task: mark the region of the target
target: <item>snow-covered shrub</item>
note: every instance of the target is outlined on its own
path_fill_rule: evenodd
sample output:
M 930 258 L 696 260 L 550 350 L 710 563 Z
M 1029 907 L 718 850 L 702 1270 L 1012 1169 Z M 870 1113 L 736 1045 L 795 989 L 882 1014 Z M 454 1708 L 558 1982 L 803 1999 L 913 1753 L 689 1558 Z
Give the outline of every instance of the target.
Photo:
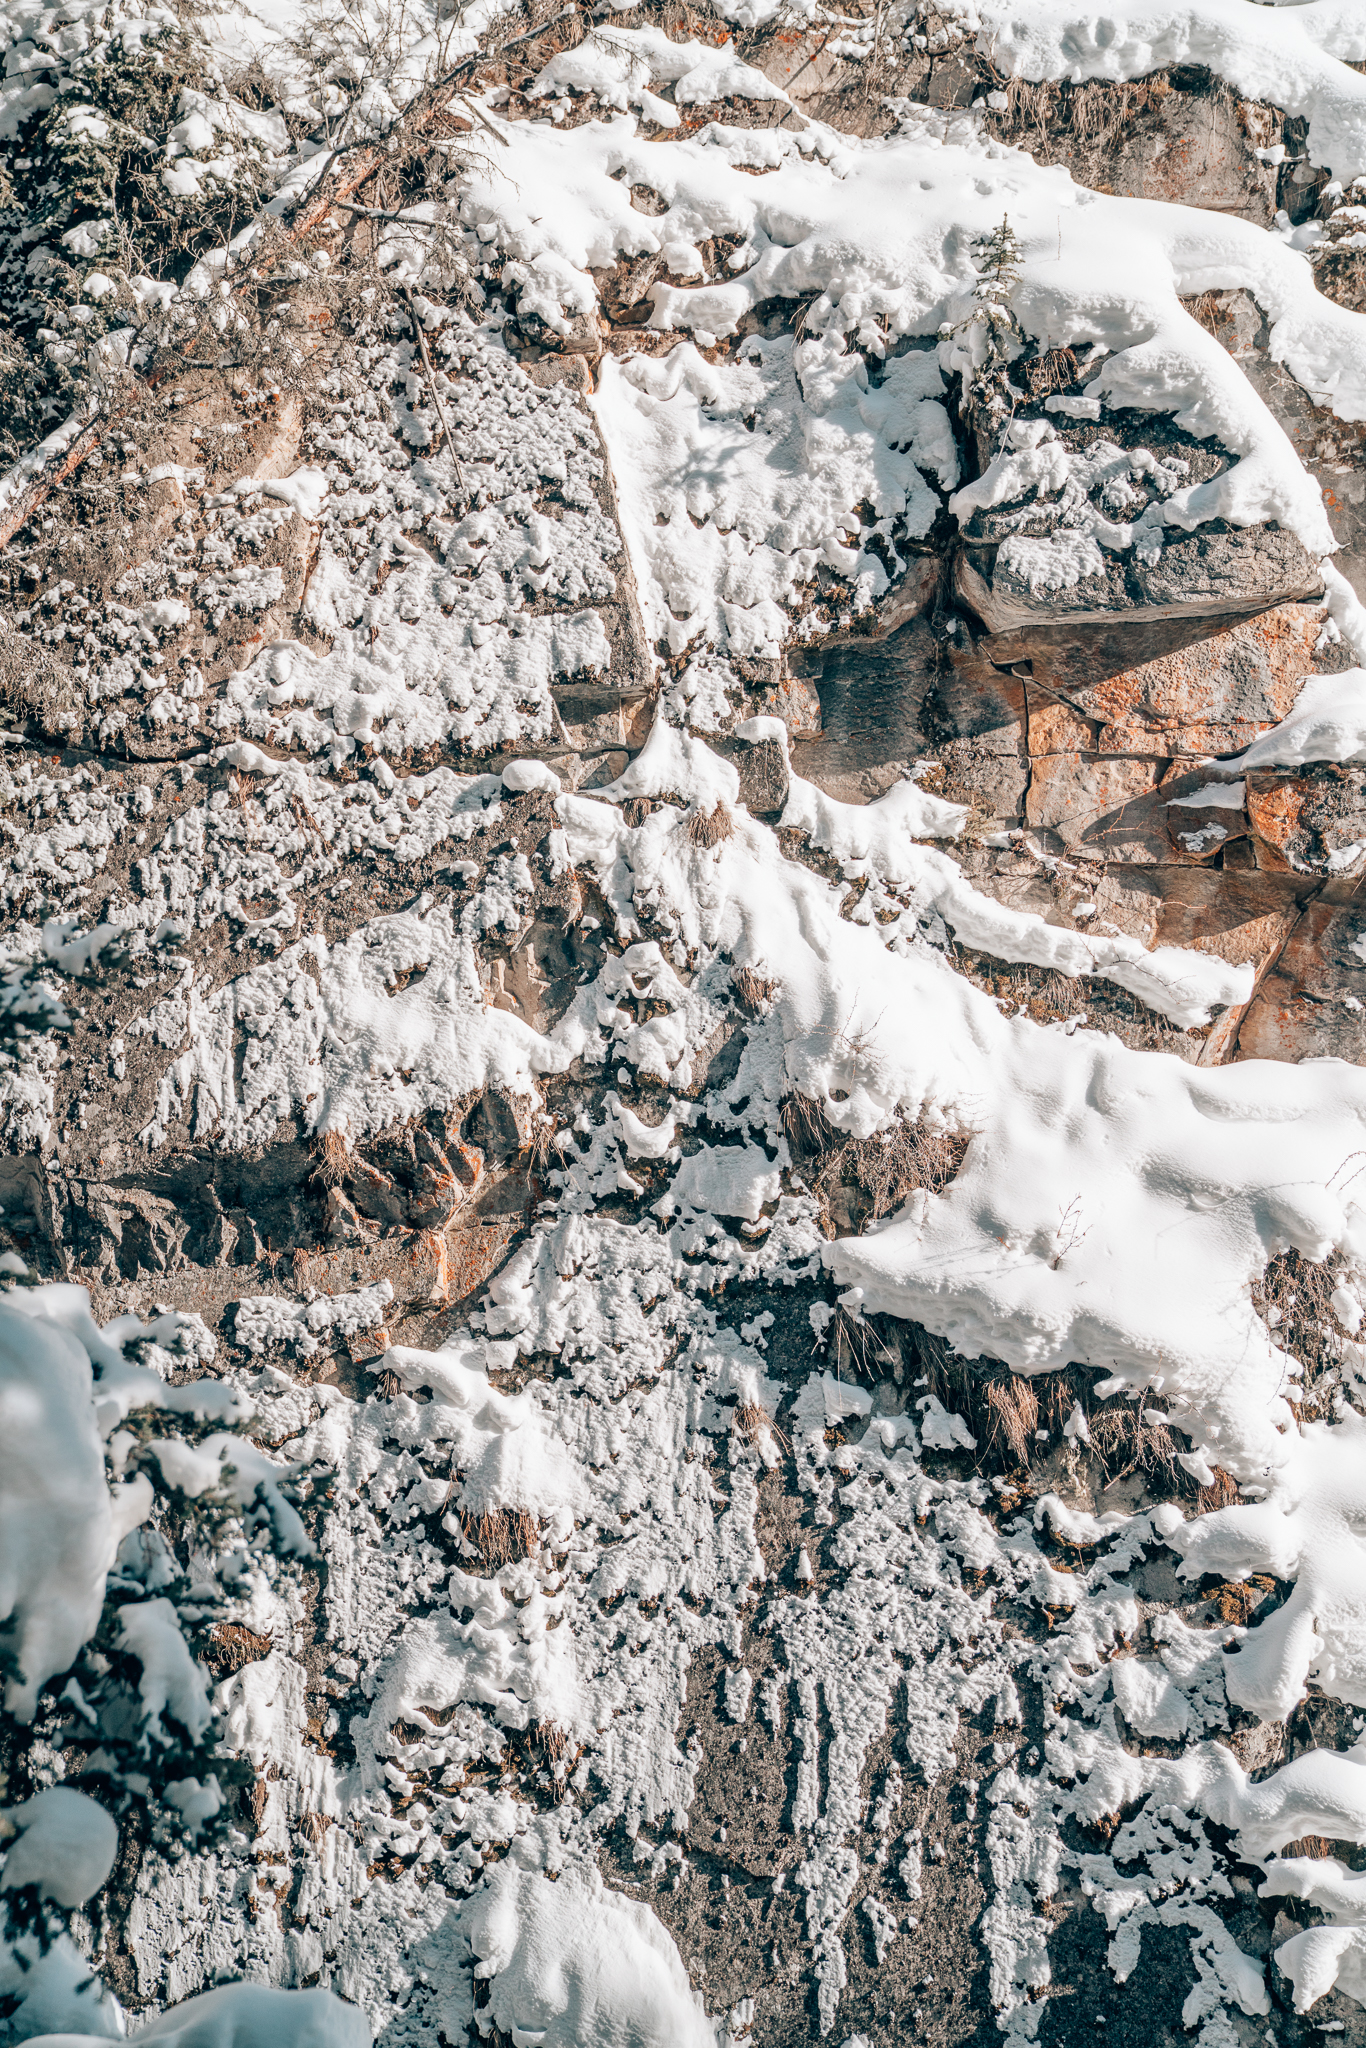
M 232 1788 L 251 1781 L 250 1763 L 224 1752 L 199 1650 L 208 1627 L 234 1617 L 255 1576 L 312 1547 L 285 1489 L 290 1475 L 242 1437 L 249 1413 L 235 1387 L 215 1377 L 169 1381 L 171 1372 L 211 1359 L 217 1346 L 198 1319 L 167 1312 L 148 1325 L 131 1315 L 97 1328 L 82 1287 L 28 1283 L 11 1258 L 11 1284 L 0 1301 L 0 1663 L 10 1794 L 27 1793 L 0 1821 L 0 1833 L 12 1838 L 0 1876 L 0 2043 L 53 2033 L 116 2034 L 118 2016 L 72 1939 L 68 1918 L 104 1885 L 116 1857 L 120 1821 L 166 1854 L 210 1843 L 227 1826 Z M 351 2047 L 369 2037 L 357 2015 L 333 2025 L 331 2002 L 317 2013 L 185 2015 L 185 2032 L 164 2017 L 161 2030 L 184 2043 L 271 2041 Z
M 282 118 L 254 111 L 231 99 L 207 45 L 168 7 L 135 8 L 122 0 L 75 0 L 75 4 L 7 14 L 0 22 L 0 51 L 7 73 L 0 91 L 0 306 L 6 330 L 6 355 L 0 358 L 4 435 L 18 451 L 74 408 L 125 353 L 125 338 L 151 307 L 171 294 L 198 251 L 219 245 L 255 212 L 289 146 Z

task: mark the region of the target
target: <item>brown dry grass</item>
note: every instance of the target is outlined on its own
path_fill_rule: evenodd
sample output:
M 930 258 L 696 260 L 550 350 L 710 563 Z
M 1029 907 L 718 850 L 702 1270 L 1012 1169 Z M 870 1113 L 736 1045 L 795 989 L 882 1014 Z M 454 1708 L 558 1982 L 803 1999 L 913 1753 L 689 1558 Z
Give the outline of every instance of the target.
M 785 1450 L 789 1447 L 789 1439 L 761 1404 L 750 1402 L 738 1403 L 734 1413 L 734 1424 L 737 1434 L 747 1443 L 756 1445 L 767 1431 Z
M 952 1353 L 946 1341 L 915 1325 L 909 1325 L 912 1376 L 949 1409 L 961 1415 L 977 1441 L 976 1464 L 1025 1470 L 1041 1447 L 1034 1434 L 1040 1427 L 1048 1431 L 1048 1447 L 1054 1447 L 1075 1406 L 1080 1404 L 1088 1424 L 1091 1452 L 1101 1461 L 1106 1487 L 1138 1471 L 1167 1494 L 1196 1492 L 1195 1484 L 1176 1463 L 1179 1441 L 1167 1424 L 1147 1419 L 1146 1402 L 1119 1397 L 1101 1402 L 1092 1391 L 1092 1375 L 1077 1367 L 1026 1378 L 991 1360 L 967 1360 Z M 1225 1505 L 1224 1488 L 1233 1484 L 1224 1473 L 1208 1505 Z
M 263 1659 L 269 1655 L 273 1646 L 270 1638 L 252 1632 L 239 1623 L 220 1623 L 211 1631 L 210 1644 L 203 1658 L 217 1678 L 225 1678 L 234 1674 L 246 1665 Z
M 749 966 L 741 966 L 732 972 L 732 990 L 738 1007 L 749 1017 L 759 1017 L 779 985 L 774 979 L 766 978 Z
M 1004 1371 L 985 1379 L 982 1388 L 982 1404 L 985 1420 L 984 1426 L 968 1425 L 977 1438 L 979 1454 L 984 1454 L 991 1462 L 1027 1465 L 1036 1448 L 1035 1433 L 1039 1426 L 1039 1404 L 1036 1390 L 1031 1381 Z
M 1314 1263 L 1292 1249 L 1272 1259 L 1252 1289 L 1253 1306 L 1267 1324 L 1272 1340 L 1300 1363 L 1303 1394 L 1298 1409 L 1304 1420 L 1318 1419 L 1328 1412 L 1336 1392 L 1340 1332 L 1329 1300 L 1341 1277 L 1342 1262 L 1336 1254 L 1323 1263 Z M 1279 1319 L 1273 1323 L 1272 1314 L 1279 1311 Z
M 1102 152 L 1112 145 L 1146 114 L 1154 111 L 1173 89 L 1161 74 L 1149 78 L 1121 83 L 1094 81 L 1074 86 L 1070 81 L 1033 83 L 1017 76 L 1003 82 L 1008 106 L 987 120 L 1002 138 L 1023 145 L 1041 162 L 1052 162 L 1075 151 Z
M 694 845 L 704 848 L 711 848 L 733 835 L 734 822 L 730 811 L 724 803 L 718 802 L 710 813 L 703 813 L 699 807 L 689 813 L 686 829 L 688 837 Z
M 844 1138 L 829 1121 L 822 1106 L 805 1095 L 793 1094 L 780 1105 L 779 1123 L 795 1160 L 805 1160 L 844 1143 Z
M 1065 391 L 1077 383 L 1078 369 L 1075 354 L 1068 347 L 1056 347 L 1046 351 L 1023 365 L 1031 396 L 1037 400 L 1056 392 Z
M 802 1162 L 828 1231 L 838 1228 L 837 1206 L 852 1195 L 852 1209 L 863 1212 L 858 1227 L 889 1214 L 919 1188 L 937 1192 L 950 1183 L 960 1168 L 972 1135 L 952 1132 L 924 1118 L 913 1123 L 899 1118 L 884 1131 L 865 1139 L 851 1138 L 835 1130 L 822 1106 L 801 1095 L 793 1095 L 781 1106 L 780 1122 L 795 1161 Z
M 544 1174 L 558 1154 L 555 1141 L 560 1128 L 559 1120 L 553 1113 L 546 1111 L 537 1114 L 532 1120 L 529 1139 L 526 1149 L 532 1172 Z
M 1197 1496 L 1197 1514 L 1214 1512 L 1238 1502 L 1240 1498 L 1237 1482 L 1223 1467 L 1213 1466 L 1213 1485 L 1200 1487 Z
M 540 1533 L 536 1519 L 525 1509 L 497 1509 L 471 1517 L 462 1516 L 461 1520 L 466 1538 L 495 1570 L 508 1563 L 524 1559 L 539 1547 Z

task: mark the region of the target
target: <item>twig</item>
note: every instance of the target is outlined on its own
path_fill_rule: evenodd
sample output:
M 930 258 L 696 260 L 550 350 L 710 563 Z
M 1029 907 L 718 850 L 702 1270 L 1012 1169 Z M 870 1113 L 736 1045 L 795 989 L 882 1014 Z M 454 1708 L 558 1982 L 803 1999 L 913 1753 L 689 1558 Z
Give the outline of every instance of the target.
M 464 90 L 455 95 L 461 102 L 501 145 L 506 148 L 511 146 L 507 137 L 496 128 L 475 100 Z
M 428 349 L 424 328 L 417 313 L 411 290 L 407 285 L 400 287 L 408 304 L 414 331 L 427 375 L 429 386 L 445 439 L 459 490 L 469 496 L 457 453 L 452 432 L 437 385 L 436 374 Z

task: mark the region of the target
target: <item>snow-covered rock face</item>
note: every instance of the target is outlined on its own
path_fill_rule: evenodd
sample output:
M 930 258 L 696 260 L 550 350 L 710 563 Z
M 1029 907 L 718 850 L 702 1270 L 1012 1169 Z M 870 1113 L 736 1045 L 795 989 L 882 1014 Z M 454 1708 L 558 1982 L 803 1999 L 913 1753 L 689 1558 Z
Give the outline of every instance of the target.
M 1323 2024 L 1359 2041 L 1366 1995 L 1362 1413 L 1366 1406 L 1366 928 L 1350 891 L 1366 863 L 1366 619 L 1353 586 L 1366 338 L 1353 257 L 1365 195 L 1361 24 L 1341 8 L 1206 0 L 1111 10 L 888 7 L 840 20 L 739 0 L 689 24 L 356 8 L 179 17 L 17 3 L 0 11 L 3 360 L 19 360 L 0 563 L 0 1675 L 0 2046 L 143 2034 L 188 2048 L 933 2042 L 1067 2043 L 1107 2025 L 1224 2048 Z

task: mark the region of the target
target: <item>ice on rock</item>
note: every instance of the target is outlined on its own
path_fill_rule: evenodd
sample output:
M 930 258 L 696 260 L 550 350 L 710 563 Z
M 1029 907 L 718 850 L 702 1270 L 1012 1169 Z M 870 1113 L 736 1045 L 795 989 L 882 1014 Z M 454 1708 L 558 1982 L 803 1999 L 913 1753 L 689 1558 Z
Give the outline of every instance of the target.
M 287 1345 L 306 1358 L 318 1352 L 321 1338 L 334 1334 L 345 1339 L 382 1326 L 394 1293 L 390 1282 L 386 1280 L 340 1295 L 320 1295 L 309 1303 L 296 1303 L 277 1296 L 247 1296 L 238 1301 L 234 1337 L 250 1352 L 258 1355 L 275 1345 Z
M 182 724 L 222 783 L 177 810 L 127 905 L 117 848 L 154 806 L 77 768 L 31 779 L 4 900 L 110 893 L 98 926 L 52 921 L 50 958 L 87 969 L 114 930 L 194 956 L 110 1047 L 165 1053 L 146 1147 L 243 1152 L 296 1132 L 360 1141 L 496 1090 L 553 1142 L 509 1258 L 437 1350 L 386 1348 L 367 1388 L 262 1364 L 280 1346 L 298 1363 L 411 1307 L 387 1279 L 310 1299 L 243 1295 L 222 1380 L 187 1378 L 213 1341 L 172 1314 L 96 1327 L 80 1289 L 19 1287 L 0 1307 L 0 1623 L 19 1660 L 8 1703 L 20 1715 L 91 1638 L 132 1664 L 124 1732 L 149 1772 L 183 1734 L 250 1762 L 255 1841 L 235 1826 L 201 1857 L 143 1856 L 125 1926 L 137 1993 L 165 2009 L 138 2033 L 183 2048 L 368 2048 L 372 2030 L 418 2048 L 480 2028 L 538 2048 L 711 2048 L 745 2034 L 754 2002 L 709 2019 L 663 1920 L 598 1870 L 609 1830 L 652 1882 L 695 1883 L 686 1840 L 708 1782 L 684 1719 L 708 1673 L 735 1753 L 791 1738 L 794 1929 L 821 2037 L 863 2048 L 848 1997 L 862 1949 L 889 1977 L 944 1894 L 948 1796 L 985 1804 L 978 1940 L 1007 2048 L 1040 2035 L 1061 1871 L 1105 1924 L 1115 1979 L 1133 1975 L 1150 1926 L 1190 1942 L 1186 2026 L 1216 2048 L 1270 2015 L 1265 1965 L 1235 1941 L 1224 1847 L 1321 1916 L 1275 1952 L 1303 2012 L 1335 1988 L 1366 2001 L 1366 1896 L 1355 1871 L 1282 1851 L 1311 1834 L 1366 1846 L 1364 1745 L 1275 1759 L 1231 1712 L 1283 1718 L 1306 1691 L 1366 1709 L 1365 1424 L 1356 1413 L 1366 1210 L 1354 1172 L 1366 1081 L 1344 1061 L 1199 1067 L 1066 1021 L 1042 1029 L 954 969 L 950 948 L 1116 985 L 1183 1030 L 1253 996 L 1253 967 L 1022 913 L 971 885 L 968 812 L 907 776 L 867 805 L 842 804 L 792 770 L 777 830 L 743 805 L 735 742 L 787 745 L 776 718 L 749 719 L 715 752 L 668 718 L 716 731 L 784 643 L 855 624 L 951 526 L 1041 491 L 1059 523 L 1004 539 L 1000 572 L 1044 601 L 1207 522 L 1285 527 L 1318 557 L 1333 547 L 1321 494 L 1249 379 L 1182 303 L 1211 290 L 1247 291 L 1268 319 L 1271 356 L 1343 420 L 1366 419 L 1366 320 L 1318 295 L 1300 249 L 1235 217 L 1097 194 L 987 138 L 976 116 L 895 103 L 898 134 L 693 122 L 689 108 L 787 98 L 733 47 L 600 22 L 531 84 L 541 115 L 594 95 L 601 119 L 503 119 L 496 94 L 477 106 L 497 142 L 468 160 L 435 221 L 488 267 L 457 316 L 423 295 L 419 224 L 387 220 L 378 245 L 430 350 L 390 333 L 301 449 L 215 495 L 186 461 L 157 469 L 206 529 L 179 580 L 135 592 L 86 682 L 101 738 Z M 1311 149 L 1345 178 L 1366 159 L 1366 31 L 1340 1 L 1128 0 L 1100 24 L 1053 0 L 1017 15 L 981 0 L 945 9 L 1005 74 L 1118 80 L 1190 63 L 1308 119 Z M 1233 1503 L 1193 1517 L 992 1494 L 992 1446 L 952 1387 L 953 1352 L 1032 1374 L 1091 1367 L 1026 1448 L 1092 1473 L 1108 1439 L 1099 1397 L 1157 1391 L 1133 1427 L 1189 1431 L 1174 1472 Z M 1088 349 L 1085 396 L 1052 397 L 1049 418 L 1096 423 L 1083 449 L 1024 421 L 965 486 L 949 408 L 981 282 L 972 244 L 1007 217 L 1022 250 L 1013 312 L 1040 345 Z M 835 1239 L 786 1129 L 794 1098 L 859 1142 L 922 1129 L 951 1140 L 951 1172 Z M 244 1631 L 211 1694 L 172 1604 L 185 1562 L 151 1517 L 153 1479 L 187 1507 L 274 1523 L 275 1556 L 236 1553 L 223 1573 Z M 490 1001 L 489 956 L 529 926 L 540 898 L 519 821 L 551 810 L 546 871 L 595 895 L 577 982 L 545 1030 Z M 648 637 L 676 657 L 651 736 L 612 782 L 580 788 L 567 677 L 616 693 L 631 581 Z M 75 1910 L 107 1877 L 116 1844 L 108 1815 L 62 1785 L 14 1809 L 1 1885 Z M 42 1952 L 0 1947 L 0 2036 L 64 2048 L 122 2027 L 79 1951 L 83 1920 Z M 1366 759 L 1364 671 L 1307 679 L 1294 711 L 1219 774 Z M 1333 1261 L 1319 1418 L 1300 1424 L 1291 1340 L 1255 1307 L 1270 1260 Z M 606 352 L 585 405 L 566 359 L 512 360 L 517 334 L 580 341 L 629 269 L 658 354 Z M 1208 1627 L 1147 1596 L 1176 1559 L 1186 1580 L 1273 1575 L 1284 1602 Z M 164 687 L 159 643 L 195 622 L 255 635 L 212 696 Z M 1195 486 L 1104 421 L 1122 408 L 1164 415 L 1233 458 Z M 329 920 L 311 907 L 373 854 L 422 871 L 408 908 Z M 186 93 L 167 167 L 188 194 L 221 127 L 212 95 Z M 309 526 L 305 641 L 275 638 L 288 576 L 260 541 Z M 293 119 L 306 86 L 273 23 L 214 29 L 257 50 Z M 6 1095 L 6 1142 L 38 1143 L 53 1087 L 37 1065 Z M 290 1481 L 336 1472 L 316 1519 L 317 1600 L 287 1570 L 312 1548 Z M 220 1783 L 206 1767 L 163 1795 L 191 1833 L 218 1815 Z M 420 83 L 411 51 L 364 91 L 375 134 Z M 845 1340 L 883 1334 L 894 1317 L 883 1386 L 842 1379 Z M 1326 561 L 1329 625 L 1366 660 L 1366 613 Z M 26 56 L 12 36 L 0 124 L 32 115 Z M 495 751 L 502 773 L 402 772 L 461 747 Z M 226 971 L 189 942 L 226 925 L 259 955 Z M 1248 792 L 1227 778 L 1173 803 L 1233 812 Z M 273 205 L 282 220 L 324 166 L 298 161 Z M 773 0 L 721 0 L 747 28 L 773 17 Z M 800 1513 L 765 1523 L 763 1489 L 784 1485 Z M 1155 502 L 1131 523 L 1117 510 L 1137 474 Z M 944 1383 L 904 1368 L 936 1338 Z M 86 0 L 40 34 L 84 28 Z

